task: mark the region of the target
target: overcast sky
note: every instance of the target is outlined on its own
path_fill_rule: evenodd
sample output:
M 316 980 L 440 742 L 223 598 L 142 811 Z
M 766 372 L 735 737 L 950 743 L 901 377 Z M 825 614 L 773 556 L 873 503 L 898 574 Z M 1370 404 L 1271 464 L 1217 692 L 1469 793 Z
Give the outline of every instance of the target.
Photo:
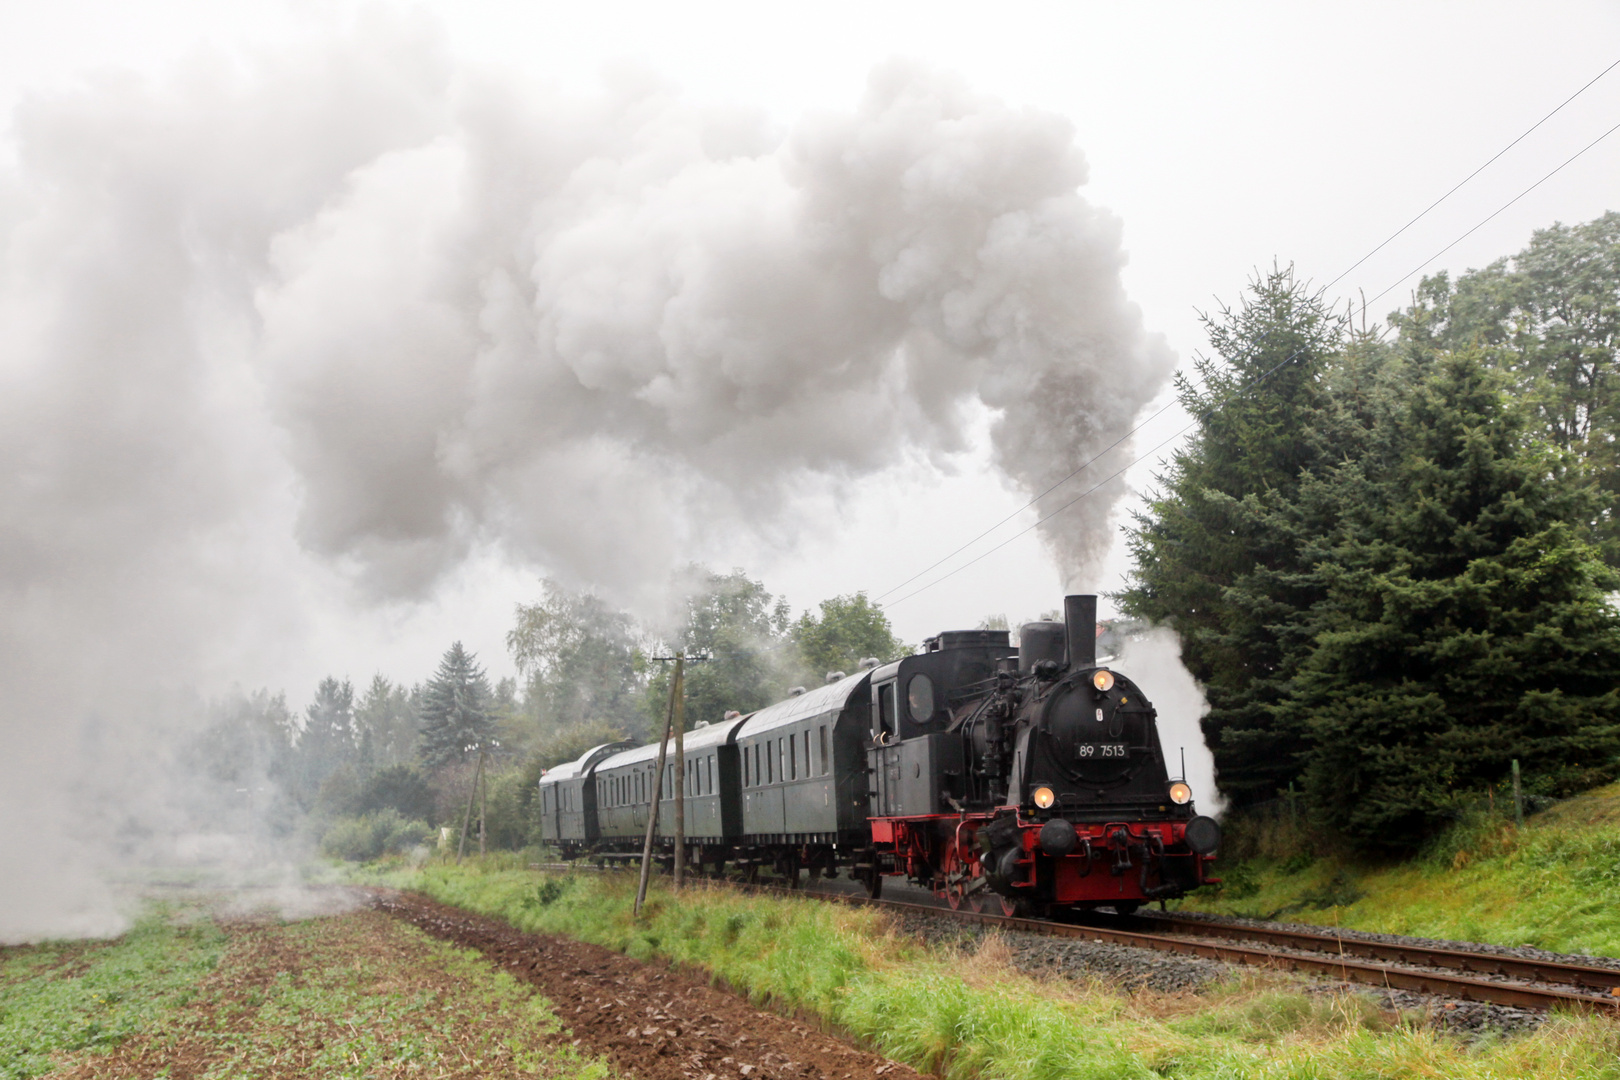
M 1237 297 L 1256 267 L 1290 261 L 1317 283 L 1331 279 L 1620 56 L 1620 4 L 903 4 L 533 4 L 460 1 L 425 5 L 457 65 L 492 68 L 578 96 L 599 92 L 605 70 L 650 70 L 694 101 L 762 110 L 785 130 L 806 114 L 853 107 L 875 65 L 897 56 L 958 73 L 974 91 L 1068 117 L 1091 170 L 1082 195 L 1122 220 L 1126 291 L 1183 365 L 1202 346 L 1197 311 Z M 883 593 L 1019 507 L 1026 498 L 991 470 L 984 448 L 889 469 L 835 498 L 818 493 L 789 508 L 772 541 L 707 542 L 697 554 L 718 566 L 740 565 L 802 608 L 835 593 Z M 238 57 L 343 32 L 359 8 L 333 3 L 4 2 L 0 7 L 0 108 L 125 70 L 156 77 L 202 54 Z M 375 669 L 409 681 L 423 677 L 451 638 L 462 638 L 499 674 L 510 669 L 501 646 L 513 602 L 535 598 L 542 566 L 518 565 L 486 551 L 472 555 L 429 600 L 372 607 L 348 600 L 324 602 L 298 632 L 304 639 L 243 670 L 243 681 L 284 685 L 298 702 L 325 670 L 363 680 Z M 1620 70 L 1607 77 L 1425 219 L 1333 287 L 1338 296 L 1378 294 L 1620 119 Z M 1057 605 L 1063 583 L 1033 532 L 891 611 L 907 641 L 996 612 L 1017 619 Z M 1426 268 L 1461 270 L 1519 250 L 1537 226 L 1586 220 L 1619 206 L 1620 135 L 1615 135 Z M 1137 436 L 1143 452 L 1185 423 L 1173 410 Z M 1118 589 L 1126 562 L 1116 548 L 1094 589 Z M 1415 276 L 1371 306 L 1377 320 L 1401 303 Z M 1022 517 L 990 543 L 1029 523 Z M 1147 484 L 1149 465 L 1130 475 Z

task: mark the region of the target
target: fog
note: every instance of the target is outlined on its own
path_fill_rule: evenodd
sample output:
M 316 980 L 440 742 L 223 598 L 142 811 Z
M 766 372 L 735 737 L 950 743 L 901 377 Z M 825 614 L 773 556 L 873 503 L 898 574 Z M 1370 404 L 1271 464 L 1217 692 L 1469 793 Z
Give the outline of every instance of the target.
M 1 940 L 116 931 L 121 908 L 102 883 L 118 867 L 189 862 L 263 867 L 300 854 L 270 850 L 251 790 L 201 785 L 182 753 L 209 696 L 241 679 L 292 668 L 334 613 L 424 603 L 480 551 L 598 592 L 640 614 L 664 609 L 672 571 L 728 535 L 791 549 L 798 502 L 911 459 L 948 461 L 988 407 L 995 467 L 1033 496 L 1120 438 L 1168 377 L 1174 358 L 1123 292 L 1120 222 L 1079 195 L 1088 166 L 1064 117 L 1005 105 L 945 72 L 898 60 L 879 66 L 855 100 L 776 127 L 760 114 L 692 102 L 647 70 L 614 70 L 595 96 L 568 96 L 457 63 L 433 22 L 378 10 L 324 41 L 240 56 L 203 52 L 158 79 L 108 72 L 23 100 L 10 120 L 10 161 L 0 165 L 0 671 Z M 1042 533 L 1074 588 L 1095 576 L 1122 478 Z M 1127 439 L 1042 504 L 1053 507 L 1130 460 Z

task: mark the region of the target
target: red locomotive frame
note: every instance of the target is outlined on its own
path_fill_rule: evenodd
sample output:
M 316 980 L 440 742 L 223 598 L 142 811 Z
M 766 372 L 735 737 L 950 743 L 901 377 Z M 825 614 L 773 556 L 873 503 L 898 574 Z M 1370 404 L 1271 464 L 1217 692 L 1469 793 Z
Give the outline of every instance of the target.
M 997 901 L 1005 914 L 1035 914 L 1043 906 L 1137 906 L 1153 899 L 1162 882 L 1163 859 L 1193 860 L 1198 885 L 1220 881 L 1207 873 L 1216 856 L 1193 853 L 1185 842 L 1187 821 L 1123 821 L 1073 824 L 1077 841 L 1071 854 L 1053 857 L 1040 849 L 1039 833 L 1051 819 L 1026 819 L 1016 807 L 1004 807 L 992 812 L 869 819 L 875 856 L 872 874 L 903 876 L 926 884 L 952 907 L 981 911 Z M 1010 817 L 1017 828 L 1020 854 L 1009 882 L 1012 896 L 990 891 L 976 838 L 979 830 L 996 820 Z

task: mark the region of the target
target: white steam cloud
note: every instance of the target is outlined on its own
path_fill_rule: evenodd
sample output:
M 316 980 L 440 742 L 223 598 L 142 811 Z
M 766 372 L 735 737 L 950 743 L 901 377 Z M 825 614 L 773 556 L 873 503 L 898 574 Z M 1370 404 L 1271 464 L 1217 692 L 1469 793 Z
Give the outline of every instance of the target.
M 1201 689 L 1181 661 L 1181 643 L 1173 631 L 1160 627 L 1126 636 L 1120 648 L 1119 669 L 1133 674 L 1146 688 L 1156 711 L 1162 751 L 1172 776 L 1180 775 L 1183 752 L 1185 756 L 1185 779 L 1193 791 L 1198 812 L 1216 817 L 1224 808 L 1225 800 L 1216 786 L 1214 757 L 1206 746 L 1200 720 L 1210 709 Z
M 907 455 L 958 452 L 974 411 L 990 407 L 995 463 L 1033 494 L 1115 441 L 1163 385 L 1173 359 L 1122 291 L 1120 223 L 1076 194 L 1087 172 L 1068 120 L 983 97 L 949 76 L 898 61 L 877 68 L 857 106 L 806 116 L 779 131 L 761 115 L 694 104 L 646 74 L 614 74 L 598 97 L 567 98 L 457 66 L 431 23 L 374 11 L 344 38 L 244 60 L 206 55 L 158 82 L 111 75 L 24 102 L 11 120 L 11 162 L 0 165 L 0 730 L 0 939 L 100 926 L 85 874 L 110 853 L 185 831 L 197 807 L 165 757 L 192 699 L 299 647 L 321 604 L 355 586 L 374 601 L 423 598 L 478 549 L 626 598 L 663 583 L 704 539 L 743 529 L 772 542 L 792 537 L 795 497 L 882 469 Z M 1081 584 L 1108 544 L 1107 515 L 1123 479 L 1044 534 L 1071 581 Z M 1063 499 L 1120 467 L 1123 445 L 1052 499 Z

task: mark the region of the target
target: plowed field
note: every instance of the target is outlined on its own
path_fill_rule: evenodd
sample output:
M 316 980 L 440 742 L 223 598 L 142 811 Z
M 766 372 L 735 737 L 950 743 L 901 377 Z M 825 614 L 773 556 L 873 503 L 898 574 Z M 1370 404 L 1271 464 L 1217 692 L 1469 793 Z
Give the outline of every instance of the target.
M 581 1049 L 607 1057 L 618 1068 L 640 1080 L 866 1080 L 919 1080 L 914 1070 L 859 1049 L 813 1025 L 755 1008 L 740 998 L 668 967 L 640 962 L 601 947 L 555 936 L 523 933 L 503 923 L 431 901 L 414 893 L 378 893 L 374 906 L 433 935 L 478 951 L 509 973 L 537 988 L 553 1005 Z

